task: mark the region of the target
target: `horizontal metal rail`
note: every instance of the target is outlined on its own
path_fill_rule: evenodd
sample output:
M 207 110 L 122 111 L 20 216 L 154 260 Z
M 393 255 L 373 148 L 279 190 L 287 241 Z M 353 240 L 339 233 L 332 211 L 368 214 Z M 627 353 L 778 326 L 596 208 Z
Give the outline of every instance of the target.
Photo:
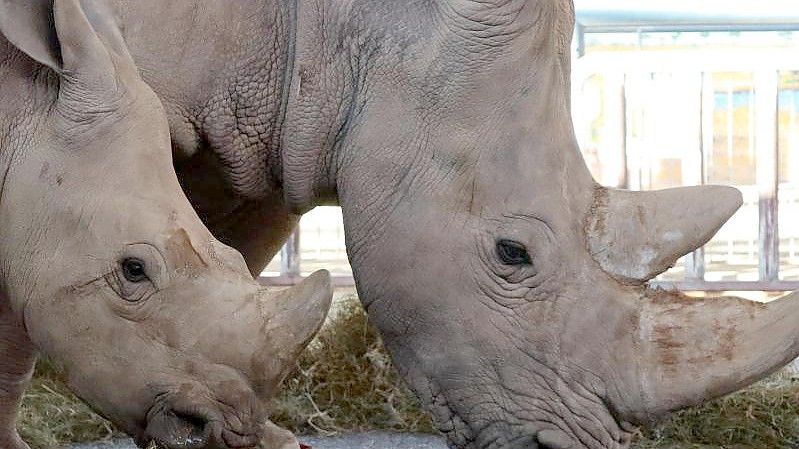
M 769 282 L 757 281 L 713 281 L 691 280 L 677 282 L 655 281 L 648 283 L 651 287 L 669 290 L 692 291 L 722 292 L 729 291 L 753 291 L 776 292 L 785 292 L 799 290 L 799 281 L 773 281 Z
M 581 31 L 585 33 L 595 33 L 599 34 L 618 33 L 657 33 L 694 32 L 774 32 L 799 31 L 799 23 L 769 24 L 740 24 L 736 25 L 714 24 L 699 24 L 667 25 L 645 25 L 629 24 L 585 25 L 581 24 Z
M 258 282 L 266 286 L 286 287 L 295 285 L 301 282 L 306 277 L 299 275 L 294 276 L 290 275 L 281 275 L 277 276 L 261 276 L 258 278 Z M 346 288 L 355 286 L 355 282 L 353 276 L 349 275 L 332 275 L 331 278 L 333 287 L 338 288 Z
M 755 281 L 720 281 L 686 280 L 684 281 L 653 281 L 648 284 L 651 288 L 658 288 L 668 290 L 693 291 L 719 292 L 732 291 L 752 291 L 785 292 L 799 290 L 799 281 L 773 281 L 769 282 Z M 303 280 L 304 276 L 262 276 L 257 279 L 261 284 L 267 286 L 286 287 L 295 285 Z M 355 287 L 354 278 L 350 275 L 333 275 L 332 280 L 333 287 L 344 288 Z
M 676 2 L 672 0 L 648 0 L 644 2 L 633 0 L 617 0 L 598 3 L 592 0 L 575 0 L 576 23 L 588 32 L 637 32 L 645 30 L 672 32 L 711 31 L 733 32 L 738 31 L 791 31 L 799 29 L 799 3 L 776 0 L 760 0 L 756 2 L 731 2 L 727 0 L 704 0 L 700 2 Z

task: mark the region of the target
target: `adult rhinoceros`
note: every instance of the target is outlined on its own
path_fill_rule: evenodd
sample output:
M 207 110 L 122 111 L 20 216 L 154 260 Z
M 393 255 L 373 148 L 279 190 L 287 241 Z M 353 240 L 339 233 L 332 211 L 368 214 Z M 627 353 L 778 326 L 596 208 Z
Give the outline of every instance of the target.
M 320 273 L 294 289 L 274 295 L 266 292 L 253 281 L 240 254 L 213 238 L 185 198 L 173 169 L 166 117 L 155 94 L 142 82 L 120 36 L 108 34 L 101 40 L 87 20 L 77 0 L 56 0 L 53 9 L 0 1 L 0 75 L 0 448 L 27 449 L 15 430 L 16 406 L 31 374 L 36 352 L 44 352 L 65 369 L 72 389 L 144 445 L 152 438 L 170 448 L 242 448 L 281 439 L 290 445 L 292 438 L 266 422 L 264 403 L 323 320 L 332 295 L 327 274 Z M 34 14 L 40 26 L 28 27 Z
M 361 300 L 383 336 L 398 368 L 456 448 L 619 448 L 628 445 L 632 424 L 653 420 L 667 412 L 735 390 L 767 374 L 799 353 L 799 302 L 785 300 L 762 306 L 737 299 L 688 300 L 677 292 L 649 292 L 643 284 L 682 256 L 705 243 L 740 205 L 740 194 L 729 188 L 703 187 L 636 193 L 604 189 L 593 181 L 575 144 L 569 110 L 569 47 L 574 15 L 570 0 L 136 0 L 83 0 L 94 22 L 108 28 L 120 27 L 145 78 L 165 104 L 172 131 L 177 170 L 189 198 L 216 236 L 240 250 L 256 274 L 280 245 L 299 215 L 321 203 L 338 203 L 343 208 L 349 253 Z

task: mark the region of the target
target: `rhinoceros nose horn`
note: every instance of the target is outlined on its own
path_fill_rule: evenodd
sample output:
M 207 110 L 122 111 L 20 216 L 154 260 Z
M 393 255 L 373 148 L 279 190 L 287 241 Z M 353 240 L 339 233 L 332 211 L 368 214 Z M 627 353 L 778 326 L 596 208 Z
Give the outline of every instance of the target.
M 591 210 L 586 231 L 588 247 L 592 255 L 605 272 L 626 284 L 641 285 L 673 266 L 679 258 L 704 245 L 735 212 L 742 204 L 742 194 L 736 189 L 724 186 L 693 186 L 654 191 L 634 192 L 602 188 L 595 191 L 594 205 Z
M 263 362 L 262 370 L 266 381 L 264 385 L 259 385 L 257 389 L 261 393 L 266 393 L 277 385 L 293 366 L 300 353 L 318 331 L 324 322 L 332 301 L 333 292 L 329 273 L 324 270 L 319 270 L 294 287 L 278 292 L 262 291 L 259 299 L 262 304 L 262 309 L 266 311 L 266 325 L 262 330 L 265 338 L 272 349 Z

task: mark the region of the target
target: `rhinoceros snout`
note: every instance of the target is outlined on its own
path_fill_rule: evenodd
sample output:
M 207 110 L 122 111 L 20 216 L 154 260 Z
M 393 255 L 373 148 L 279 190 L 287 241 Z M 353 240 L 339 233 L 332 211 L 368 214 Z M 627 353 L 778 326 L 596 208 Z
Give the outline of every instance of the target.
M 197 417 L 183 415 L 170 410 L 157 413 L 149 419 L 145 430 L 146 440 L 153 441 L 170 449 L 206 449 L 209 444 L 209 429 L 205 420 Z
M 257 446 L 259 438 L 255 431 L 250 432 L 243 426 L 228 427 L 220 415 L 207 406 L 196 404 L 170 404 L 166 401 L 159 401 L 148 413 L 144 437 L 140 439 L 145 445 L 152 441 L 156 442 L 160 446 L 169 449 L 249 449 Z M 236 422 L 243 424 L 240 418 L 235 418 Z
M 248 449 L 256 447 L 259 437 L 254 434 L 241 434 L 223 427 L 221 423 L 214 421 L 209 421 L 204 418 L 169 411 L 155 416 L 148 422 L 145 432 L 147 441 L 152 441 L 168 449 Z

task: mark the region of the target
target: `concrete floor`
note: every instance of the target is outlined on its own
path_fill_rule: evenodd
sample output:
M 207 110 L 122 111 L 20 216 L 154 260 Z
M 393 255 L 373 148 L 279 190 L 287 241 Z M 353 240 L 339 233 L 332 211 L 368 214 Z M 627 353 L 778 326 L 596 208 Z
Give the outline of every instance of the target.
M 446 445 L 441 437 L 426 435 L 381 433 L 382 432 L 369 433 L 323 438 L 316 437 L 310 438 L 301 438 L 301 442 L 310 446 L 314 449 L 446 449 Z M 72 446 L 67 449 L 136 449 L 134 444 L 129 440 L 118 440 L 114 441 Z

